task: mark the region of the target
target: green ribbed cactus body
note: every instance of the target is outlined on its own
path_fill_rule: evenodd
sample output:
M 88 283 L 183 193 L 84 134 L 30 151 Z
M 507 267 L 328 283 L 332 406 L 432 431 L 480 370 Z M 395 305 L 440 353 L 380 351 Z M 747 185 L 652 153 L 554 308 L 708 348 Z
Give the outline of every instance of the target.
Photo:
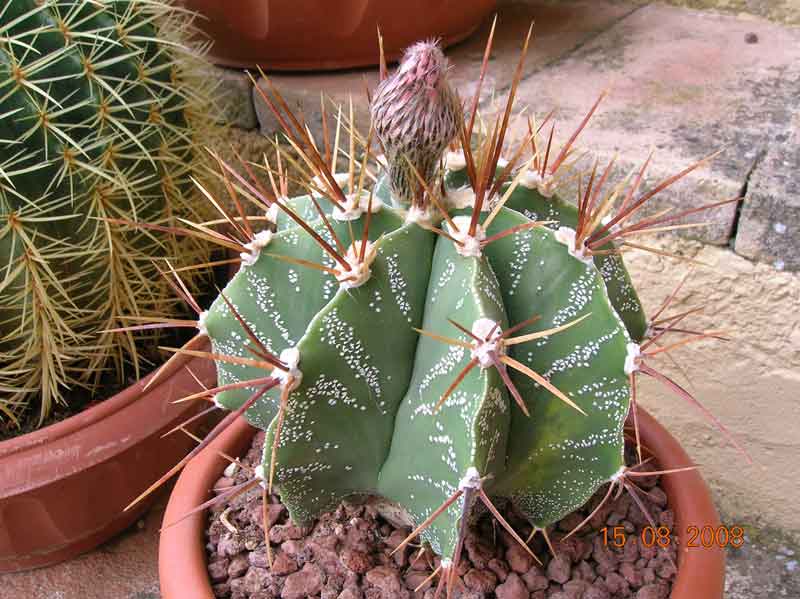
M 19 415 L 30 400 L 39 401 L 42 419 L 69 386 L 89 384 L 109 365 L 123 373 L 126 361 L 138 363 L 134 337 L 98 332 L 127 324 L 122 316 L 161 314 L 175 311 L 169 288 L 152 264 L 152 258 L 195 259 L 205 253 L 196 242 L 178 243 L 174 238 L 107 222 L 111 218 L 176 227 L 179 217 L 202 220 L 189 185 L 198 160 L 192 145 L 201 126 L 196 109 L 205 102 L 187 69 L 192 54 L 175 43 L 188 26 L 188 17 L 166 4 L 123 0 L 96 2 L 77 0 L 11 0 L 0 7 L 0 249 L 3 259 L 0 281 L 0 384 L 11 393 L 2 406 L 8 417 Z
M 268 350 L 294 361 L 300 384 L 291 388 L 277 445 L 275 481 L 294 520 L 306 522 L 352 494 L 379 494 L 397 503 L 416 525 L 422 522 L 477 472 L 488 495 L 512 499 L 535 526 L 547 526 L 580 506 L 623 467 L 623 423 L 629 407 L 629 391 L 625 365 L 630 336 L 613 306 L 601 273 L 592 261 L 575 257 L 549 228 L 525 228 L 487 245 L 479 255 L 462 255 L 451 240 L 404 219 L 405 213 L 385 204 L 371 216 L 369 231 L 375 254 L 368 281 L 354 289 L 341 286 L 331 274 L 297 265 L 297 258 L 334 268 L 335 264 L 304 230 L 278 222 L 278 231 L 258 252 L 252 253 L 202 320 L 216 352 L 252 359 L 239 315 Z M 513 334 L 527 335 L 575 323 L 566 329 L 508 346 L 508 357 L 544 376 L 584 412 L 572 408 L 521 371 L 507 369 L 531 416 L 524 415 L 496 370 L 478 361 L 437 410 L 437 405 L 461 371 L 480 354 L 465 346 L 473 339 L 453 326 L 450 320 L 484 336 L 525 321 L 536 315 L 541 317 Z M 440 555 L 450 556 L 457 540 L 463 505 L 456 501 L 425 530 L 424 537 Z M 246 411 L 247 419 L 268 432 L 263 467 L 268 472 L 279 418 L 280 389 L 273 389 Z M 266 376 L 260 368 L 217 361 L 220 386 Z M 517 210 L 503 207 L 486 232 L 487 237 L 531 221 Z M 337 221 L 334 214 L 330 224 L 340 239 L 358 238 L 366 215 L 352 221 Z M 215 402 L 229 409 L 237 408 L 257 387 L 219 392 Z M 335 241 L 320 219 L 311 225 L 330 245 Z M 457 340 L 452 346 L 414 329 Z M 288 202 L 299 212 L 308 201 L 303 198 Z

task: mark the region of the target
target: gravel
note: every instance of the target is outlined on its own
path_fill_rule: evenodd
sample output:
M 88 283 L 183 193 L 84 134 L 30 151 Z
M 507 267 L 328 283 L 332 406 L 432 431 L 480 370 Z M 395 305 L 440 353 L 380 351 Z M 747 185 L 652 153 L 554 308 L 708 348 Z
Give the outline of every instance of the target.
M 427 580 L 439 563 L 439 557 L 413 546 L 391 555 L 408 533 L 408 529 L 396 528 L 381 518 L 372 506 L 345 500 L 335 511 L 323 515 L 313 526 L 304 527 L 293 523 L 276 495 L 267 498 L 272 567 L 268 566 L 263 521 L 262 492 L 257 489 L 211 508 L 206 533 L 209 577 L 216 597 L 235 599 L 298 599 L 309 596 L 324 599 L 433 599 L 437 579 Z M 458 570 L 460 584 L 453 596 L 463 599 L 668 599 L 675 574 L 675 537 L 667 549 L 645 546 L 640 539 L 648 520 L 625 493 L 602 508 L 580 532 L 564 540 L 565 535 L 581 522 L 597 505 L 607 491 L 605 486 L 582 508 L 548 529 L 557 556 L 551 556 L 540 533 L 529 544 L 543 564 L 539 564 L 485 513 L 471 528 Z M 637 478 L 636 483 L 648 493 L 640 497 L 658 524 L 671 527 L 675 520 L 657 476 Z M 243 461 L 246 467 L 218 480 L 216 490 L 247 480 L 247 469 L 260 464 L 264 434 L 259 432 Z M 619 548 L 604 543 L 600 529 L 607 526 L 624 528 L 627 541 Z M 524 539 L 531 533 L 531 527 L 507 505 L 504 515 Z M 656 469 L 652 463 L 642 469 Z

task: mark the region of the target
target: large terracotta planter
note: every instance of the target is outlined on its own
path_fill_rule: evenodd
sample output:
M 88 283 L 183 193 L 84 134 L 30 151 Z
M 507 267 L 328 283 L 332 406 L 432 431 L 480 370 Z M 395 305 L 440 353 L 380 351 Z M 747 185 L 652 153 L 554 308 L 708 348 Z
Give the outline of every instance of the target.
M 162 531 L 159 549 L 159 574 L 162 599 L 214 599 L 207 572 L 204 534 L 206 513 L 196 513 L 182 522 Z M 232 456 L 240 455 L 249 447 L 256 430 L 241 418 L 197 456 L 183 471 L 172 493 L 164 518 L 165 523 L 174 521 L 210 498 L 210 491 L 228 463 L 218 455 L 220 451 Z M 722 599 L 724 587 L 724 553 L 718 547 L 690 549 L 684 547 L 678 550 L 678 572 L 670 599 Z M 663 476 L 662 483 L 676 516 L 676 529 L 684 538 L 688 526 L 710 526 L 716 529 L 720 523 L 707 486 L 697 470 Z M 663 469 L 681 468 L 691 463 L 689 457 L 674 438 L 647 413 L 640 409 L 639 420 L 642 442 L 657 459 Z
M 149 507 L 147 501 L 124 513 L 125 506 L 187 453 L 195 443 L 186 435 L 178 433 L 162 438 L 165 432 L 194 414 L 201 407 L 196 403 L 172 404 L 174 400 L 198 390 L 199 386 L 189 373 L 188 368 L 205 384 L 213 386 L 217 376 L 213 363 L 207 360 L 181 357 L 163 372 L 154 386 L 144 392 L 144 386 L 152 375 L 97 405 L 65 420 L 32 433 L 0 443 L 0 573 L 40 567 L 61 561 L 93 548 L 133 523 Z M 194 349 L 203 349 L 207 341 L 196 338 L 191 342 Z
M 270 70 L 324 70 L 373 65 L 378 61 L 377 27 L 381 29 L 388 60 L 397 59 L 404 48 L 414 41 L 427 38 L 441 38 L 445 46 L 462 40 L 475 30 L 484 17 L 495 7 L 496 0 L 189 0 L 183 0 L 185 6 L 203 15 L 197 22 L 213 41 L 210 56 L 218 64 L 251 68 L 257 65 Z

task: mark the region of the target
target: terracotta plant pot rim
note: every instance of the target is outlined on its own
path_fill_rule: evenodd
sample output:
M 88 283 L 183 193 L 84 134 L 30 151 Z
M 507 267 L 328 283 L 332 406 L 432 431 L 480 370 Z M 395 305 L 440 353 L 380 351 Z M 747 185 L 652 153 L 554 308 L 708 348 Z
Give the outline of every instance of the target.
M 5 441 L 0 442 L 0 459 L 37 446 L 48 444 L 68 436 L 113 416 L 126 406 L 139 399 L 144 388 L 156 373 L 154 372 L 107 399 L 70 417 L 37 430 Z M 193 359 L 189 356 L 181 355 L 162 368 L 159 374 L 159 379 L 153 388 L 157 388 L 165 384 L 176 373 L 182 369 Z M 185 348 L 190 349 L 198 349 L 205 342 L 203 338 L 194 337 Z M 0 500 L 4 497 L 2 484 L 0 486 Z
M 215 599 L 208 577 L 204 534 L 207 511 L 195 514 L 176 525 L 162 530 L 159 548 L 159 580 L 163 599 Z M 176 520 L 208 499 L 211 489 L 228 464 L 219 455 L 219 451 L 234 456 L 240 455 L 247 449 L 257 431 L 243 419 L 235 422 L 184 469 L 172 493 L 164 518 L 165 525 Z M 672 588 L 671 599 L 722 599 L 724 590 L 724 553 L 720 547 L 689 549 L 682 547 L 678 551 L 678 572 Z M 685 537 L 687 526 L 711 526 L 715 529 L 721 524 L 707 486 L 698 471 L 694 470 L 662 476 L 662 483 L 675 516 L 675 532 Z M 692 465 L 691 460 L 674 437 L 640 407 L 638 415 L 642 443 L 655 456 L 662 469 L 672 469 Z
M 194 443 L 188 436 L 173 435 L 164 439 L 163 434 L 200 411 L 201 403 L 173 404 L 174 400 L 196 391 L 200 387 L 188 368 L 206 385 L 214 385 L 216 370 L 208 360 L 181 355 L 160 370 L 157 382 L 145 390 L 154 373 L 95 406 L 45 428 L 0 443 L 0 574 L 50 565 L 90 550 L 132 524 L 153 503 L 154 495 L 127 511 L 122 511 L 134 498 L 190 450 Z M 197 349 L 206 348 L 207 338 L 196 337 L 186 346 Z M 188 426 L 197 433 L 203 424 L 201 418 Z

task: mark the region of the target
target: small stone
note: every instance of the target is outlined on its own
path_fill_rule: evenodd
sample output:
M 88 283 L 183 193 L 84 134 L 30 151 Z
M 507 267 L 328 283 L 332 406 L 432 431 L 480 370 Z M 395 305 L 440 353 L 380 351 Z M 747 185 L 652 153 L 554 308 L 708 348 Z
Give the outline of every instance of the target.
M 237 555 L 245 550 L 244 539 L 238 534 L 229 532 L 220 536 L 220 540 L 217 546 L 217 553 L 222 557 L 231 557 Z
M 576 573 L 577 577 L 590 583 L 591 583 L 595 580 L 596 576 L 594 569 L 590 563 L 584 560 L 582 560 L 578 565 L 576 569 Z M 573 576 L 575 577 L 575 573 Z
M 605 579 L 605 585 L 609 593 L 613 596 L 622 596 L 629 590 L 629 586 L 626 580 L 616 572 L 610 572 Z
M 289 575 L 286 579 L 281 595 L 281 599 L 300 599 L 317 594 L 321 591 L 323 583 L 323 574 L 320 568 L 314 564 L 306 563 L 302 570 Z
M 636 593 L 635 598 L 638 599 L 666 599 L 669 595 L 669 586 L 662 582 L 660 583 L 652 584 L 644 586 Z
M 269 568 L 266 551 L 265 549 L 249 552 L 247 556 L 250 565 L 261 568 Z
M 399 593 L 402 587 L 400 577 L 398 571 L 392 568 L 384 566 L 380 566 L 368 571 L 365 576 L 365 580 L 368 584 L 377 588 L 386 593 Z
M 402 529 L 397 529 L 392 532 L 384 541 L 384 543 L 389 549 L 393 550 L 397 548 L 407 537 L 409 533 Z
M 744 39 L 747 44 L 757 44 L 759 40 L 759 38 L 757 34 L 753 32 L 749 32 L 745 34 Z
M 215 598 L 225 598 L 231 596 L 231 591 L 230 584 L 225 583 L 218 584 L 212 585 L 212 591 Z
M 363 599 L 363 595 L 360 590 L 356 587 L 347 587 L 339 594 L 338 599 Z
M 237 578 L 244 575 L 250 567 L 250 563 L 247 556 L 242 554 L 239 554 L 232 559 L 228 568 L 228 574 L 230 578 Z
M 549 563 L 547 567 L 547 574 L 548 578 L 562 584 L 570 579 L 571 567 L 570 561 L 565 557 L 561 555 L 556 555 Z
M 228 577 L 228 573 L 229 559 L 221 559 L 208 564 L 208 570 L 209 576 L 212 582 L 217 582 L 226 580 Z
M 580 580 L 570 580 L 563 585 L 563 593 L 570 599 L 582 599 L 585 592 L 589 587 L 589 585 L 586 581 Z
M 269 535 L 270 541 L 273 543 L 280 544 L 289 539 L 298 540 L 306 536 L 311 532 L 309 528 L 299 526 L 291 521 L 286 524 L 270 527 Z
M 337 552 L 313 541 L 306 544 L 313 557 L 314 562 L 328 574 L 334 573 L 341 570 L 341 563 Z
M 244 581 L 244 587 L 247 592 L 253 594 L 258 592 L 268 586 L 272 579 L 270 572 L 265 569 L 260 568 L 250 567 L 243 579 Z
M 299 569 L 297 562 L 290 556 L 283 552 L 279 552 L 273 559 L 271 570 L 275 575 L 285 576 L 295 572 Z
M 625 562 L 620 565 L 619 572 L 625 579 L 630 586 L 639 588 L 643 583 L 642 573 L 638 570 L 634 564 Z
M 481 569 L 485 569 L 490 561 L 494 556 L 494 552 L 492 548 L 481 541 L 480 538 L 473 534 L 467 536 L 464 545 L 470 560 L 475 567 Z
M 505 556 L 509 566 L 516 573 L 523 574 L 529 570 L 534 564 L 534 559 L 519 543 L 515 543 L 507 549 Z
M 529 599 L 529 593 L 527 588 L 518 574 L 512 572 L 508 576 L 505 582 L 495 588 L 495 594 L 497 599 Z
M 638 538 L 634 536 L 628 537 L 622 552 L 621 561 L 624 562 L 635 563 L 639 558 L 639 545 Z
M 591 585 L 587 590 L 582 599 L 610 599 L 611 596 L 606 588 L 604 584 L 595 583 Z
M 494 572 L 500 582 L 504 582 L 508 576 L 509 570 L 506 564 L 501 560 L 496 558 L 492 558 L 488 563 L 488 569 Z
M 480 570 L 473 568 L 468 570 L 463 579 L 466 586 L 472 590 L 484 593 L 488 593 L 494 590 L 497 585 L 497 576 L 490 570 Z
M 419 592 L 421 592 L 430 588 L 433 584 L 433 579 L 427 580 L 429 578 L 429 574 L 425 572 L 413 571 L 409 571 L 403 579 L 406 587 L 413 591 L 422 585 Z
M 545 576 L 537 569 L 532 569 L 521 577 L 530 591 L 545 590 L 549 585 L 549 579 Z
M 359 574 L 365 574 L 374 566 L 373 561 L 369 554 L 352 549 L 346 548 L 340 553 L 339 557 L 342 563 L 350 570 Z
M 675 565 L 671 561 L 667 560 L 662 560 L 664 561 L 659 562 L 655 569 L 655 573 L 659 578 L 666 579 L 670 579 L 674 577 L 677 573 Z

